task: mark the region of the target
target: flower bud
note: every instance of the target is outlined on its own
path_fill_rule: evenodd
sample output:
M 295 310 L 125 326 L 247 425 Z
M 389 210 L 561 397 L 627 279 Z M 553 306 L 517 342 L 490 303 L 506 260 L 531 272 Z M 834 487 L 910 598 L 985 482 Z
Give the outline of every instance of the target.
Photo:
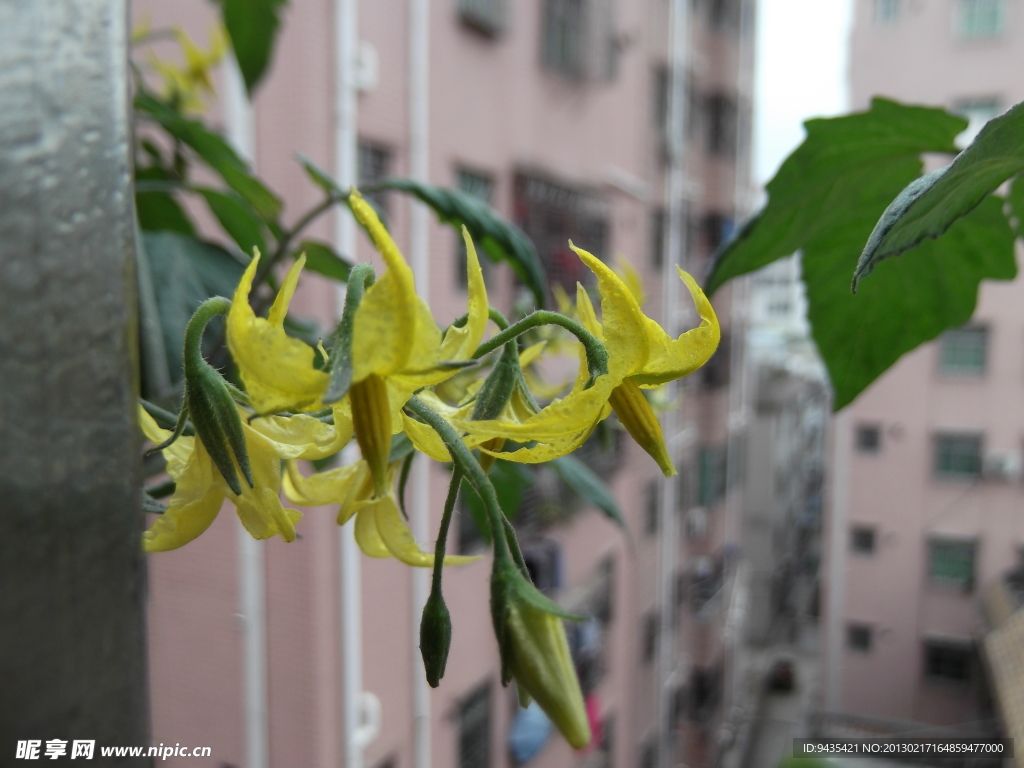
M 420 627 L 420 649 L 428 683 L 432 687 L 436 688 L 444 674 L 451 642 L 452 630 L 450 615 L 440 590 L 432 590 L 423 610 Z
M 591 733 L 579 683 L 571 657 L 561 615 L 570 616 L 541 594 L 514 568 L 496 563 L 492 584 L 492 614 L 502 656 L 503 682 L 514 678 L 519 689 L 537 702 L 574 749 L 582 749 L 590 742 Z
M 612 392 L 609 398 L 609 402 L 617 415 L 620 422 L 637 444 L 647 452 L 657 463 L 667 478 L 676 475 L 676 471 L 664 440 L 662 431 L 657 418 L 642 391 L 632 379 L 626 377 Z

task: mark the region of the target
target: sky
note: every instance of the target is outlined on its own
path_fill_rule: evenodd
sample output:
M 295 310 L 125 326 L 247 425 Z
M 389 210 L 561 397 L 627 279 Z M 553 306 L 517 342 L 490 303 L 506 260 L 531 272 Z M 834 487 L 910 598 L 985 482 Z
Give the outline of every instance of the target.
M 848 90 L 846 74 L 848 42 L 853 0 L 758 0 L 754 132 L 754 179 L 759 185 L 768 181 L 785 158 L 804 138 L 802 122 L 811 117 L 841 114 L 847 110 Z

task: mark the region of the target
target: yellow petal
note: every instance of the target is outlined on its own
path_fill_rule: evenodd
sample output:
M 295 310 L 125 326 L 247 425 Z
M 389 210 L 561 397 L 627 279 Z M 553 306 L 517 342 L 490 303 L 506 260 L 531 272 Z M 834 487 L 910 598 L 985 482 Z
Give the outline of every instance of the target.
M 390 553 L 405 564 L 416 567 L 432 567 L 434 563 L 434 554 L 421 551 L 410 530 L 402 518 L 393 496 L 391 494 L 371 502 L 359 513 L 362 515 L 372 511 L 375 519 L 378 532 Z M 463 564 L 480 558 L 477 557 L 456 556 L 445 556 L 444 565 Z
M 434 429 L 428 425 L 417 421 L 403 413 L 402 418 L 403 429 L 415 448 L 436 461 L 449 464 L 452 460 L 449 451 Z
M 287 541 L 293 541 L 295 537 L 294 523 L 302 517 L 297 510 L 284 508 L 279 497 L 281 485 L 281 461 L 274 449 L 274 444 L 247 425 L 243 425 L 254 484 L 252 488 L 243 482 L 241 495 L 236 495 L 229 490 L 227 494 L 235 503 L 239 517 L 247 530 L 254 538 L 263 539 L 279 534 Z
M 562 285 L 558 283 L 552 283 L 551 288 L 552 294 L 555 300 L 558 311 L 562 314 L 570 317 L 574 317 L 574 311 L 572 303 Z
M 357 543 L 361 550 L 368 556 L 376 558 L 386 558 L 391 557 L 391 553 L 385 544 L 378 531 L 374 505 L 383 499 L 372 501 L 363 501 L 356 505 L 355 512 L 355 526 L 354 535 Z
M 605 344 L 609 357 L 609 373 L 614 377 L 620 378 L 637 373 L 648 359 L 649 349 L 645 325 L 646 319 L 629 289 L 609 267 L 591 254 L 570 244 L 574 250 L 588 268 L 596 275 L 602 299 L 601 306 L 602 311 L 601 324 Z
M 201 442 L 197 442 L 181 472 L 177 473 L 175 491 L 170 500 L 168 508 L 143 535 L 143 549 L 148 552 L 166 551 L 178 548 L 192 541 L 204 532 L 212 523 L 222 506 L 227 488 Z
M 528 464 L 543 463 L 568 454 L 576 450 L 589 438 L 600 419 L 598 419 L 593 426 L 577 434 L 554 440 L 550 443 L 539 443 L 531 447 L 525 447 L 512 451 L 494 451 L 481 447 L 481 451 L 495 458 L 499 458 L 509 461 Z
M 355 217 L 366 229 L 385 262 L 387 270 L 366 292 L 355 315 L 353 345 L 353 380 L 358 382 L 373 372 L 385 377 L 404 368 L 418 335 L 417 322 L 418 309 L 413 274 L 394 242 L 372 209 L 357 191 L 353 189 L 350 199 L 350 206 Z
M 354 488 L 362 484 L 366 470 L 365 462 L 359 462 L 315 473 L 308 477 L 302 475 L 295 460 L 291 460 L 286 463 L 286 470 L 282 484 L 286 497 L 294 503 L 306 506 L 318 506 L 332 504 L 341 504 L 349 495 Z
M 656 462 L 667 478 L 677 474 L 663 437 L 661 427 L 653 410 L 640 389 L 632 380 L 627 378 L 613 390 L 609 400 L 618 417 L 620 422 L 637 444 L 645 450 Z
M 185 470 L 192 453 L 195 439 L 192 437 L 180 436 L 175 442 L 161 452 L 167 463 L 166 471 L 169 476 L 176 481 Z M 138 410 L 138 416 L 140 427 L 147 438 L 155 444 L 161 443 L 171 436 L 171 431 L 160 428 L 152 417 L 140 404 Z
M 591 301 L 589 295 L 581 283 L 577 283 L 577 311 L 580 321 L 586 329 L 603 341 L 603 331 Z
M 637 303 L 642 307 L 646 300 L 643 283 L 639 273 L 630 261 L 620 257 L 617 257 L 617 266 L 616 273 L 627 287 Z
M 294 261 L 281 285 L 274 302 L 268 314 L 268 323 L 277 328 L 282 328 L 292 299 L 297 288 L 299 277 L 306 262 L 306 256 L 304 252 Z
M 547 341 L 542 341 L 534 344 L 521 351 L 519 355 L 519 360 L 520 366 L 524 368 L 528 366 L 538 359 L 547 345 Z
M 313 417 L 305 415 L 259 417 L 250 422 L 249 426 L 270 442 L 278 456 L 283 459 L 296 459 L 317 460 L 333 455 L 342 449 L 351 439 L 353 430 L 347 398 L 334 407 L 334 425 L 327 424 Z M 247 419 L 247 414 L 241 418 Z
M 450 327 L 446 333 L 441 346 L 440 360 L 467 360 L 479 345 L 483 337 L 488 320 L 489 306 L 485 283 L 475 247 L 465 226 L 462 226 L 462 234 L 465 244 L 467 256 L 468 300 L 468 316 L 466 324 L 460 328 Z
M 314 349 L 299 340 L 288 336 L 281 327 L 265 319 L 256 317 L 248 301 L 259 258 L 258 252 L 244 273 L 235 293 L 227 319 L 227 341 L 232 356 L 238 368 L 253 406 L 258 413 L 270 413 L 289 410 L 317 410 L 323 407 L 320 399 L 328 384 L 328 375 L 313 368 Z M 282 321 L 287 309 L 287 300 L 280 304 L 275 301 L 276 319 Z
M 617 383 L 608 375 L 599 377 L 590 389 L 575 392 L 560 400 L 555 400 L 534 416 L 520 423 L 496 419 L 487 421 L 455 420 L 452 425 L 474 435 L 509 438 L 522 442 L 529 440 L 547 442 L 569 435 L 574 435 L 590 427 L 603 411 L 612 390 Z
M 686 285 L 695 304 L 701 322 L 698 327 L 684 333 L 676 339 L 672 339 L 658 324 L 648 318 L 644 318 L 649 346 L 648 359 L 641 370 L 632 376 L 635 382 L 642 387 L 653 387 L 688 375 L 704 365 L 716 350 L 720 340 L 720 327 L 713 308 L 700 288 L 690 275 L 677 267 L 678 274 Z

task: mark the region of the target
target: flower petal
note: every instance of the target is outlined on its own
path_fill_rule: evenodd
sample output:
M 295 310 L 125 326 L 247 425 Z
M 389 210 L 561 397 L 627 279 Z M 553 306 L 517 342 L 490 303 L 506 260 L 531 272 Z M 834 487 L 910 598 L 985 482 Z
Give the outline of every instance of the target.
M 485 332 L 489 313 L 489 304 L 483 274 L 475 247 L 465 226 L 462 226 L 462 232 L 467 254 L 468 302 L 468 316 L 466 324 L 460 328 L 450 327 L 444 336 L 439 357 L 443 360 L 467 360 L 479 345 Z
M 143 535 L 143 549 L 148 552 L 167 551 L 178 548 L 190 542 L 207 530 L 216 517 L 223 503 L 227 489 L 201 442 L 197 442 L 185 465 L 175 478 L 176 488 L 167 509 Z
M 356 506 L 355 515 L 355 526 L 354 535 L 359 548 L 368 556 L 376 558 L 391 558 L 391 553 L 385 544 L 378 531 L 375 513 L 375 507 L 376 501 L 370 500 L 361 502 Z
M 714 309 L 694 279 L 687 273 L 677 267 L 677 271 L 693 298 L 701 322 L 698 327 L 684 333 L 676 339 L 672 339 L 656 322 L 645 317 L 646 333 L 650 349 L 647 361 L 641 370 L 632 376 L 635 382 L 645 388 L 653 387 L 688 375 L 704 365 L 716 350 L 720 340 L 720 328 Z
M 388 550 L 398 559 L 408 565 L 416 567 L 432 567 L 434 563 L 434 554 L 421 551 L 410 530 L 401 517 L 393 496 L 389 494 L 371 502 L 359 514 L 366 514 L 372 511 L 376 521 L 377 529 Z M 445 556 L 444 565 L 462 564 L 479 559 L 475 556 Z
M 243 275 L 233 298 L 227 321 L 227 337 L 228 345 L 254 408 L 259 413 L 270 413 L 291 410 L 316 410 L 323 407 L 320 399 L 328 384 L 328 375 L 313 367 L 314 349 L 299 340 L 288 336 L 278 322 L 283 322 L 290 294 L 287 290 L 284 302 L 280 295 L 274 306 L 274 322 L 256 316 L 249 304 L 248 300 L 259 259 L 258 252 Z M 289 279 L 294 275 L 296 279 L 303 260 L 301 258 L 289 274 Z
M 313 417 L 301 414 L 292 416 L 272 416 L 257 418 L 249 423 L 249 427 L 267 440 L 280 458 L 315 460 L 325 458 L 338 452 L 351 440 L 353 428 L 347 398 L 334 407 L 334 425 L 325 423 Z

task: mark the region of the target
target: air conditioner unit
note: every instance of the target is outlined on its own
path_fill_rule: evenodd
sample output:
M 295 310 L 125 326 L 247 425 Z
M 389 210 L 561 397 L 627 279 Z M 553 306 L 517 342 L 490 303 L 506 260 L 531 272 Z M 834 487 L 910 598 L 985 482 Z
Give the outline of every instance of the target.
M 992 451 L 985 455 L 983 461 L 983 476 L 988 479 L 999 480 L 1013 480 L 1020 477 L 1021 469 L 1021 454 L 1017 451 Z

